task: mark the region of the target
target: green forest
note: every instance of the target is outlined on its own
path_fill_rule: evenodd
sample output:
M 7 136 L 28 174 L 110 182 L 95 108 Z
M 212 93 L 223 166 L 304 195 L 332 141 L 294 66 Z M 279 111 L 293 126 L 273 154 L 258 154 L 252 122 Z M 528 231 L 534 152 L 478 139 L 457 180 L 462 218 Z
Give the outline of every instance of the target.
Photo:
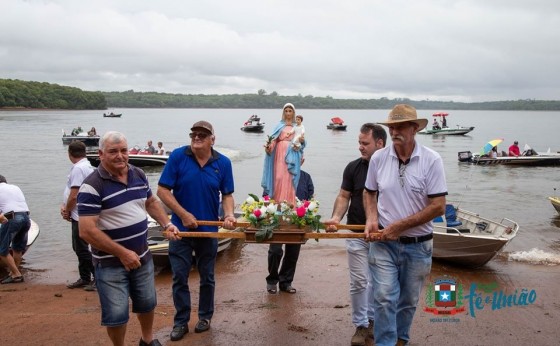
M 355 99 L 335 99 L 331 97 L 315 97 L 311 95 L 282 96 L 275 92 L 268 93 L 262 89 L 253 94 L 209 95 L 197 94 L 178 94 L 151 92 L 136 92 L 132 90 L 117 92 L 84 91 L 78 88 L 47 83 L 6 79 L 0 79 L 0 108 L 80 109 L 133 108 L 209 108 L 274 109 L 281 108 L 285 103 L 290 102 L 296 104 L 299 109 L 389 109 L 398 103 L 408 103 L 419 109 L 458 110 L 523 110 L 556 111 L 560 110 L 560 101 L 528 99 L 469 103 L 448 101 L 414 100 L 405 98 Z
M 49 109 L 70 109 L 74 110 L 91 109 L 107 109 L 106 99 L 102 93 L 98 92 L 83 91 L 79 88 L 64 86 L 42 82 L 35 82 L 5 79 L 0 79 L 0 108 L 26 108 Z

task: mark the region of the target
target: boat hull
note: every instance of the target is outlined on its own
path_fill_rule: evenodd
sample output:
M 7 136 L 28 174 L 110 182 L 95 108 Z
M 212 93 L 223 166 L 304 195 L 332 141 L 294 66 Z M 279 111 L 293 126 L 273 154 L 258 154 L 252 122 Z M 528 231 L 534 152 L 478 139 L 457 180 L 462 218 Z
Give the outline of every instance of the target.
M 98 146 L 99 144 L 100 136 L 79 136 L 63 135 L 62 139 L 62 143 L 65 144 L 69 144 L 73 141 L 77 140 L 82 142 L 87 146 Z
M 328 126 L 327 124 L 327 129 L 342 131 L 345 131 L 347 129 L 347 125 L 343 125 L 329 124 Z
M 129 163 L 133 165 L 138 167 L 161 166 L 165 165 L 169 157 L 168 155 L 156 155 L 134 154 L 129 154 Z M 99 155 L 96 153 L 89 153 L 85 155 L 92 165 L 96 167 L 99 166 L 100 162 Z
M 474 130 L 474 127 L 460 127 L 456 128 L 445 128 L 437 130 L 431 129 L 425 129 L 417 133 L 420 133 L 418 134 L 439 135 L 464 135 Z
M 499 222 L 482 217 L 477 214 L 461 209 L 456 210 L 457 220 L 461 221 L 461 225 L 456 227 L 448 227 L 443 225 L 434 224 L 433 253 L 433 258 L 436 260 L 467 267 L 478 267 L 484 265 L 502 251 L 502 250 L 516 235 L 519 228 L 518 224 L 508 219 L 504 219 Z
M 103 117 L 114 118 L 119 118 L 123 115 L 121 114 L 104 114 Z
M 548 197 L 551 202 L 551 203 L 558 213 L 560 213 L 560 197 Z
M 243 131 L 248 132 L 254 132 L 256 133 L 265 131 L 264 130 L 264 125 L 249 125 L 239 128 Z
M 496 165 L 519 166 L 560 166 L 560 155 L 556 154 L 543 154 L 528 156 L 503 156 L 495 158 L 483 157 L 476 155 L 472 156 L 470 152 L 459 152 L 458 157 L 460 162 L 478 165 Z
M 165 237 L 161 235 L 161 227 L 158 226 L 154 227 L 150 227 L 148 230 L 148 246 L 152 254 L 153 261 L 155 266 L 164 267 L 169 266 L 169 257 L 168 253 L 169 247 L 169 241 Z M 217 252 L 219 253 L 225 250 L 230 246 L 232 242 L 232 238 L 222 238 L 218 240 L 218 247 Z M 193 252 L 193 256 L 195 255 Z

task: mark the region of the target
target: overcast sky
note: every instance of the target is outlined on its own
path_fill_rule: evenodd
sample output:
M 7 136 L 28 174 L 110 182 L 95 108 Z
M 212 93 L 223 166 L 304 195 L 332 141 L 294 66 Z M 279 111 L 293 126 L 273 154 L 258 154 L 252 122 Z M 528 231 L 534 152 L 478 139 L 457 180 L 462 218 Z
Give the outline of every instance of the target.
M 79 87 L 85 90 L 118 91 L 130 90 L 196 94 L 256 93 L 260 89 L 285 95 L 331 96 L 335 98 L 400 98 L 466 101 L 533 99 L 560 100 L 560 0 L 530 0 L 431 1 L 369 0 L 96 0 L 0 0 L 0 78 L 40 81 Z

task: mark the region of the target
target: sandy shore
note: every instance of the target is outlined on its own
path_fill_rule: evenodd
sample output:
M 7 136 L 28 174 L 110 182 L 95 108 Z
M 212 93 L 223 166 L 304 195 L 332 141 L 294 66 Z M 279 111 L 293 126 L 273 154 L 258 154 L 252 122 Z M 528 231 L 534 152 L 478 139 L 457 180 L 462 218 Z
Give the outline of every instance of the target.
M 180 342 L 171 342 L 169 338 L 174 312 L 171 296 L 170 272 L 165 269 L 157 275 L 156 280 L 159 303 L 156 312 L 154 331 L 163 345 L 349 345 L 354 329 L 351 323 L 346 254 L 343 248 L 323 243 L 303 246 L 294 284 L 298 291 L 295 295 L 283 293 L 272 295 L 265 292 L 266 260 L 267 246 L 251 244 L 236 244 L 219 256 L 217 272 L 216 310 L 210 332 L 200 334 L 190 333 Z M 443 275 L 454 276 L 463 283 L 465 295 L 469 293 L 473 283 L 477 285 L 473 301 L 481 297 L 478 306 L 473 304 L 474 318 L 470 312 L 469 299 L 463 300 L 466 311 L 448 318 L 425 312 L 426 301 L 422 298 L 413 324 L 411 345 L 523 345 L 556 345 L 560 332 L 557 326 L 560 315 L 560 302 L 558 298 L 559 268 L 511 263 L 503 263 L 480 270 L 460 270 L 435 264 L 427 286 Z M 49 285 L 41 283 L 41 273 L 26 272 L 26 283 L 0 286 L 0 345 L 108 345 L 109 341 L 104 328 L 99 325 L 100 309 L 96 293 L 67 289 L 64 284 Z M 534 292 L 532 303 L 492 310 L 491 303 L 485 303 L 485 296 L 493 294 L 489 289 L 512 294 L 518 289 L 516 297 L 520 298 L 522 292 Z M 140 334 L 137 319 L 132 316 L 127 333 L 127 345 L 137 345 Z M 196 309 L 198 293 L 198 276 L 194 270 L 191 279 L 191 289 Z M 197 320 L 195 309 L 189 326 L 192 331 Z

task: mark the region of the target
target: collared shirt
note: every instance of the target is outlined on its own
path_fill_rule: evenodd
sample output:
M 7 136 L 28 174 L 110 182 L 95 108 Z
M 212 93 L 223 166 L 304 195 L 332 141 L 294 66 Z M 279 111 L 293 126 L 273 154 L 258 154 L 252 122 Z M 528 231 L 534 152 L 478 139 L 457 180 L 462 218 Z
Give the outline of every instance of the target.
M 99 216 L 97 227 L 113 240 L 128 249 L 137 252 L 143 264 L 152 259 L 147 242 L 147 221 L 146 200 L 152 196 L 148 181 L 143 171 L 135 166 L 129 165 L 127 180 L 127 184 L 122 183 L 112 176 L 101 164 L 97 170 L 87 177 L 80 188 L 78 195 L 78 208 L 79 216 Z M 102 266 L 117 266 L 122 265 L 117 257 L 92 247 L 92 255 L 94 264 L 101 263 Z
M 438 153 L 431 149 L 421 145 L 416 142 L 414 150 L 408 163 L 399 169 L 399 159 L 394 149 L 394 145 L 379 150 L 374 153 L 370 162 L 365 187 L 370 191 L 378 191 L 378 220 L 380 225 L 386 227 L 393 223 L 416 213 L 427 207 L 430 198 L 447 195 L 447 189 L 444 169 L 441 157 Z M 416 237 L 432 233 L 432 223 L 429 222 L 404 231 L 401 236 Z
M 217 221 L 219 217 L 220 194 L 227 195 L 234 193 L 234 185 L 231 161 L 226 157 L 213 149 L 210 159 L 201 168 L 189 145 L 174 149 L 170 156 L 161 175 L 158 185 L 170 190 L 177 201 L 182 207 L 195 216 L 197 220 Z M 172 221 L 182 232 L 188 230 L 177 215 L 173 212 Z M 199 226 L 195 231 L 217 232 L 217 226 Z
M 70 170 L 68 177 L 66 186 L 64 192 L 63 199 L 63 203 L 66 203 L 70 194 L 71 188 L 79 188 L 83 182 L 85 178 L 95 170 L 91 165 L 88 159 L 84 157 L 79 161 L 73 164 Z M 77 204 L 71 212 L 71 218 L 76 221 L 80 220 L 79 219 Z

